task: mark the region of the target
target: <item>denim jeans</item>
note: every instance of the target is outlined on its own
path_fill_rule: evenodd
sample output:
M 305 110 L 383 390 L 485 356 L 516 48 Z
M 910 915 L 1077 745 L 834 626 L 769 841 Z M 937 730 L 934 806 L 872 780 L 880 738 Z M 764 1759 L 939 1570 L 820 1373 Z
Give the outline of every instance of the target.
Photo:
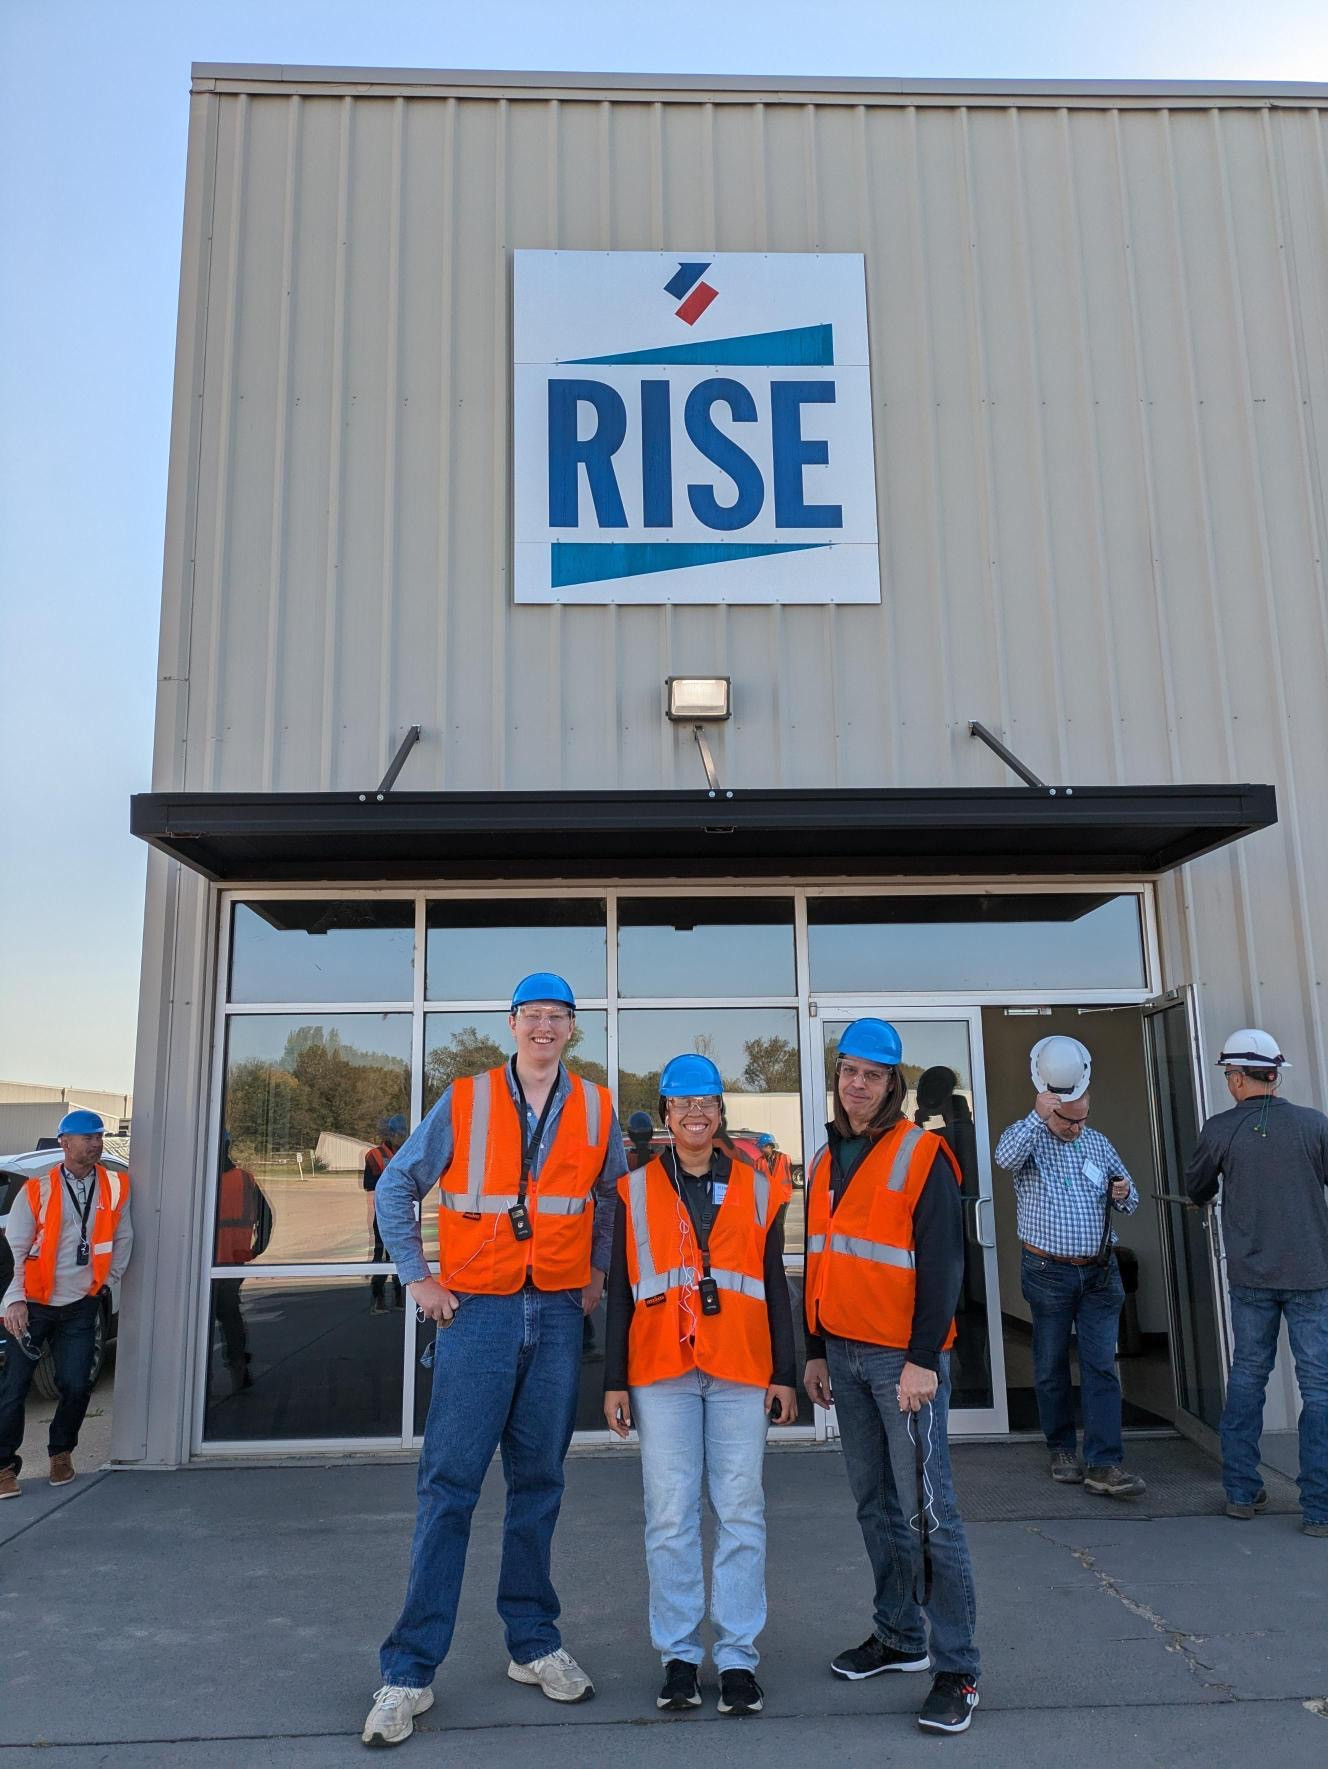
M 716 1670 L 755 1669 L 759 1658 L 754 1643 L 766 1621 L 765 1562 L 766 1536 L 762 1477 L 767 1425 L 764 1389 L 719 1379 L 695 1369 L 680 1376 L 631 1390 L 632 1415 L 639 1434 L 645 1503 L 645 1532 L 651 1639 L 663 1662 L 676 1658 L 699 1666 L 705 1654 L 699 1633 L 706 1609 L 701 1526 L 702 1476 L 716 1525 L 710 1608 Z
M 1021 1291 L 1032 1313 L 1034 1373 L 1039 1421 L 1050 1450 L 1076 1454 L 1076 1430 L 1069 1352 L 1072 1328 L 1078 1340 L 1084 1459 L 1089 1466 L 1113 1466 L 1122 1462 L 1121 1393 L 1114 1361 L 1124 1292 L 1115 1255 L 1105 1269 L 1095 1265 L 1075 1266 L 1039 1257 L 1024 1248 L 1021 1259 Z
M 976 1603 L 971 1562 L 954 1492 L 948 1448 L 949 1356 L 942 1353 L 937 1397 L 916 1415 L 901 1414 L 895 1390 L 907 1358 L 904 1351 L 829 1336 L 825 1345 L 846 1469 L 875 1582 L 873 1633 L 891 1649 L 922 1657 L 929 1645 L 933 1672 L 958 1672 L 976 1680 L 980 1666 L 974 1639 Z M 914 1596 L 918 1538 L 913 1522 L 917 1513 L 915 1447 L 909 1432 L 909 1421 L 922 1433 L 931 1490 L 933 1589 L 924 1613 Z
M 525 1664 L 560 1647 L 559 1606 L 550 1575 L 551 1546 L 564 1488 L 563 1464 L 573 1427 L 579 1385 L 582 1335 L 581 1291 L 542 1292 L 528 1286 L 512 1295 L 465 1294 L 451 1326 L 437 1332 L 432 1391 L 417 1479 L 418 1506 L 407 1592 L 401 1616 L 379 1652 L 383 1682 L 419 1688 L 428 1686 L 451 1645 L 474 1507 L 495 1449 L 500 1449 L 507 1494 L 497 1602 L 511 1659 Z
M 1237 1503 L 1252 1503 L 1261 1486 L 1258 1468 L 1266 1384 L 1274 1363 L 1281 1321 L 1285 1318 L 1302 1400 L 1299 1422 L 1299 1485 L 1303 1515 L 1308 1522 L 1328 1523 L 1328 1287 L 1305 1290 L 1271 1290 L 1230 1285 L 1234 1352 L 1221 1428 L 1223 1482 L 1228 1498 Z
M 59 1308 L 29 1301 L 29 1340 L 39 1350 L 48 1340 L 51 1345 L 55 1379 L 60 1396 L 48 1433 L 48 1452 L 52 1456 L 75 1449 L 91 1396 L 91 1380 L 99 1305 L 96 1297 L 87 1296 Z M 11 1466 L 17 1474 L 21 1467 L 20 1447 L 24 1434 L 25 1401 L 37 1365 L 9 1338 L 6 1367 L 0 1379 L 0 1469 Z

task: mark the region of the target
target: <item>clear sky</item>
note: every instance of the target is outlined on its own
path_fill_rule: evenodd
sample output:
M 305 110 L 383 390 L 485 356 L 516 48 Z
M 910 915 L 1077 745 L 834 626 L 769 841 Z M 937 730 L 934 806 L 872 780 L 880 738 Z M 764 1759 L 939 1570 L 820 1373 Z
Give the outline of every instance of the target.
M 193 61 L 920 77 L 1208 78 L 1328 81 L 1328 4 L 1323 0 L 1117 0 L 1111 5 L 1042 0 L 667 0 L 245 0 L 0 0 L 0 711 L 0 1078 L 127 1090 L 132 1084 L 146 851 L 127 834 L 129 794 L 148 789 L 190 66 Z

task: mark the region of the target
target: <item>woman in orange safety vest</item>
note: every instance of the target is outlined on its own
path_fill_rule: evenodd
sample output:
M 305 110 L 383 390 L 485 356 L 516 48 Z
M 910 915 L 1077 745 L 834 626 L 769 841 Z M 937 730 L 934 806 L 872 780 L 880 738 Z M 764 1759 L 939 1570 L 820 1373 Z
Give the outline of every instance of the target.
M 651 1635 L 666 1672 L 655 1706 L 676 1711 L 698 1706 L 705 1590 L 700 1521 L 703 1472 L 717 1525 L 710 1603 L 721 1715 L 761 1711 L 755 1640 L 766 1621 L 763 1462 L 767 1423 L 792 1424 L 797 1412 L 791 1310 L 783 1266 L 782 1212 L 790 1194 L 765 1169 L 724 1148 L 723 1078 L 710 1058 L 688 1053 L 670 1060 L 661 1075 L 659 1112 L 673 1146 L 621 1180 L 609 1281 L 604 1409 L 610 1429 L 625 1438 L 634 1422 L 639 1433 L 645 1498 Z
M 966 1731 L 978 1699 L 973 1574 L 954 1494 L 948 1452 L 949 1351 L 965 1264 L 960 1172 L 945 1142 L 906 1119 L 902 1041 L 893 1025 L 869 1017 L 851 1023 L 839 1038 L 829 1139 L 812 1164 L 807 1186 L 805 1297 L 808 1359 L 803 1385 L 815 1405 L 835 1406 L 844 1459 L 875 1581 L 873 1630 L 865 1642 L 834 1657 L 831 1670 L 853 1681 L 888 1672 L 934 1671 L 933 1686 L 917 1718 L 923 1730 Z M 914 1540 L 919 1548 L 921 1591 L 912 1560 L 899 1549 Z

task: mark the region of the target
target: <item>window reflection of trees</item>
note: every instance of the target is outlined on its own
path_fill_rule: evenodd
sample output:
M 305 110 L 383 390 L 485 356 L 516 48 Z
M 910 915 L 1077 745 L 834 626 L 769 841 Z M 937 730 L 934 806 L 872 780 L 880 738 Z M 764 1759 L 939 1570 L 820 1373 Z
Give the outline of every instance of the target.
M 409 1071 L 405 1062 L 387 1053 L 372 1051 L 344 1041 L 337 1028 L 311 1024 L 291 1030 L 280 1058 L 273 1062 L 255 1057 L 232 1064 L 227 1080 L 225 1116 L 234 1154 L 269 1162 L 284 1153 L 316 1149 L 320 1135 L 328 1131 L 370 1143 L 376 1141 L 382 1116 L 409 1112 Z

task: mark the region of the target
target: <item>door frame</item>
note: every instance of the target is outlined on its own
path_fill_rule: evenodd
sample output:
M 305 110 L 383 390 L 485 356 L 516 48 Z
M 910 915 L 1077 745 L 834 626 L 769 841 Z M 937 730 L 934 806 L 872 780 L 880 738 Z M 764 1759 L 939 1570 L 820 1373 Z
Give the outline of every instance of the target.
M 1148 1020 L 1168 1011 L 1183 1010 L 1198 1130 L 1209 1113 L 1194 985 L 1183 983 L 1142 1003 L 1141 1016 L 1156 1176 L 1162 1191 L 1155 1196 L 1166 1279 L 1165 1289 L 1177 1429 L 1210 1446 L 1216 1442 L 1216 1429 L 1182 1405 L 1180 1375 L 1182 1364 L 1181 1320 L 1176 1291 L 1174 1239 L 1167 1204 L 1174 1199 L 1165 1188 L 1159 1075 L 1148 1036 Z M 1203 1206 L 1203 1225 L 1214 1295 L 1213 1323 L 1216 1331 L 1219 1367 L 1217 1380 L 1224 1401 L 1231 1363 L 1231 1335 L 1225 1258 L 1220 1215 L 1213 1202 Z
M 805 1172 L 810 1175 L 813 1162 L 825 1144 L 824 1124 L 819 1114 L 826 1094 L 824 1024 L 832 1020 L 852 1020 L 869 1015 L 885 1019 L 903 1030 L 911 1023 L 963 1022 L 968 1034 L 974 1126 L 977 1146 L 978 1196 L 973 1202 L 974 1243 L 982 1249 L 987 1302 L 988 1336 L 993 1405 L 986 1408 L 952 1408 L 949 1414 L 950 1437 L 1008 1436 L 1008 1411 L 1000 1298 L 981 1006 L 967 1003 L 905 1004 L 896 998 L 811 994 L 808 1013 L 814 1035 L 804 1041 L 804 1085 L 803 1089 Z M 839 1436 L 834 1411 L 816 1410 L 817 1440 Z

